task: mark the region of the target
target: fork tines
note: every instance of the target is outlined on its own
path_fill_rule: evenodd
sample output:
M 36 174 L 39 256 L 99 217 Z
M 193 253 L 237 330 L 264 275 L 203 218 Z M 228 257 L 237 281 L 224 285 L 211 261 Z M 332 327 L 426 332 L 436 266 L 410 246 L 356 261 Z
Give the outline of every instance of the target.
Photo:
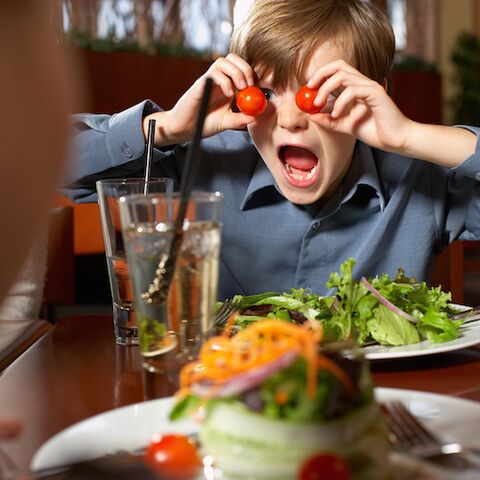
M 237 310 L 239 306 L 239 302 L 235 301 L 232 299 L 226 299 L 222 304 L 218 310 L 215 316 L 215 325 L 218 327 L 223 327 L 227 322 L 231 315 Z
M 471 449 L 465 449 L 461 444 L 454 442 L 445 442 L 440 439 L 426 427 L 412 414 L 402 402 L 394 400 L 381 405 L 386 421 L 389 427 L 390 433 L 389 438 L 394 448 L 413 455 L 419 458 L 437 463 L 445 467 L 463 470 L 470 468 L 474 468 L 478 469 L 480 465 L 478 458 L 472 458 L 472 454 L 476 455 L 475 451 Z
M 391 438 L 393 444 L 399 448 L 406 449 L 411 451 L 435 444 L 440 444 L 440 440 L 414 417 L 407 409 L 401 401 L 394 400 L 387 403 L 382 404 L 382 409 L 385 415 L 387 423 L 394 438 Z

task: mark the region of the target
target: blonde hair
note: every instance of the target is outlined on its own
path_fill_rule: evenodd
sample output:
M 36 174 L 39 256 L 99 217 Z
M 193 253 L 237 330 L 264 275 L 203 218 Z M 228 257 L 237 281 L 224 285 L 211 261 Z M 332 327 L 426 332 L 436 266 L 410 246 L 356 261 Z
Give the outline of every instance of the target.
M 329 40 L 344 52 L 348 61 L 366 76 L 381 83 L 389 81 L 391 74 L 395 49 L 395 41 L 392 26 L 385 12 L 374 4 L 365 0 L 256 0 L 253 5 L 246 19 L 234 32 L 231 44 L 231 51 L 246 60 L 254 69 L 258 77 L 262 78 L 267 72 L 273 72 L 272 87 L 286 87 L 295 78 L 301 82 L 306 63 L 318 45 Z

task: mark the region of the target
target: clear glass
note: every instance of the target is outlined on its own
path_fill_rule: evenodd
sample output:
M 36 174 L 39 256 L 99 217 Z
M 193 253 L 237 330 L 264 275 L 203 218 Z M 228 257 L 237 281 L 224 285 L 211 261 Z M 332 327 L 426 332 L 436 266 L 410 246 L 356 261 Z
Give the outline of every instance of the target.
M 137 194 L 141 194 L 145 192 L 164 193 L 172 192 L 174 187 L 173 178 L 153 178 L 146 184 L 144 179 L 104 179 L 96 182 L 107 264 L 112 298 L 115 340 L 118 345 L 138 345 L 138 339 L 137 322 L 132 302 L 133 298 L 131 284 L 129 278 L 129 272 L 124 249 L 119 209 L 119 197 Z
M 222 196 L 218 193 L 193 193 L 190 198 L 183 227 L 182 241 L 167 299 L 159 302 L 149 302 L 144 296 L 158 275 L 159 266 L 169 254 L 174 233 L 174 224 L 181 198 L 179 194 L 157 194 L 123 197 L 120 204 L 126 255 L 131 271 L 135 305 L 138 319 L 140 346 L 143 366 L 147 371 L 165 373 L 165 364 L 175 359 L 177 365 L 195 358 L 204 340 L 214 333 L 214 315 L 217 292 L 221 226 L 220 220 Z

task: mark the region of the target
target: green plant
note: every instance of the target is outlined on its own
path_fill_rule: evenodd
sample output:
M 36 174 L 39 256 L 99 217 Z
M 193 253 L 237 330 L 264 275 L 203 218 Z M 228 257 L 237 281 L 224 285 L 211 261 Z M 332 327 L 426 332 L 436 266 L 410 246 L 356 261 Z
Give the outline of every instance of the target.
M 398 70 L 420 71 L 427 72 L 437 72 L 438 68 L 436 64 L 417 56 L 409 55 L 400 55 L 395 58 L 395 69 Z
M 140 52 L 155 55 L 165 55 L 179 57 L 210 57 L 210 54 L 186 46 L 182 43 L 153 42 L 148 48 L 142 48 L 136 40 L 131 38 L 118 39 L 113 32 L 104 37 L 94 37 L 84 31 L 72 30 L 68 34 L 69 41 L 74 46 L 94 51 L 107 52 Z
M 451 102 L 455 123 L 460 124 L 480 125 L 480 39 L 474 35 L 469 33 L 462 33 L 458 37 L 453 50 L 451 58 L 455 70 L 453 79 L 456 89 L 456 93 Z

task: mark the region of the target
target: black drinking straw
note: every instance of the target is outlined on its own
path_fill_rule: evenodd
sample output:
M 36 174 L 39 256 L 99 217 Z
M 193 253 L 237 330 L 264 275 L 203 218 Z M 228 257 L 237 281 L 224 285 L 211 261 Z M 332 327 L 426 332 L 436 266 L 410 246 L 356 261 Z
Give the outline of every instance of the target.
M 153 153 L 154 142 L 155 128 L 156 121 L 154 119 L 150 119 L 148 123 L 148 127 L 147 144 L 146 148 L 147 150 L 146 158 L 145 175 L 144 194 L 147 194 L 149 190 L 148 182 L 150 181 L 151 175 L 151 169 Z
M 212 79 L 207 76 L 205 83 L 200 107 L 197 119 L 193 140 L 188 150 L 180 187 L 181 201 L 175 224 L 175 231 L 179 231 L 183 232 L 183 223 L 189 198 L 198 167 L 200 156 L 200 146 L 204 122 L 207 112 L 210 96 L 212 84 Z
M 155 278 L 143 297 L 147 302 L 152 303 L 161 304 L 165 302 L 174 272 L 175 265 L 183 238 L 183 225 L 190 195 L 200 159 L 200 146 L 204 122 L 207 112 L 212 85 L 212 79 L 207 77 L 205 83 L 195 129 L 193 140 L 188 150 L 180 187 L 180 203 L 174 226 L 174 235 L 168 256 L 161 260 L 155 274 Z

